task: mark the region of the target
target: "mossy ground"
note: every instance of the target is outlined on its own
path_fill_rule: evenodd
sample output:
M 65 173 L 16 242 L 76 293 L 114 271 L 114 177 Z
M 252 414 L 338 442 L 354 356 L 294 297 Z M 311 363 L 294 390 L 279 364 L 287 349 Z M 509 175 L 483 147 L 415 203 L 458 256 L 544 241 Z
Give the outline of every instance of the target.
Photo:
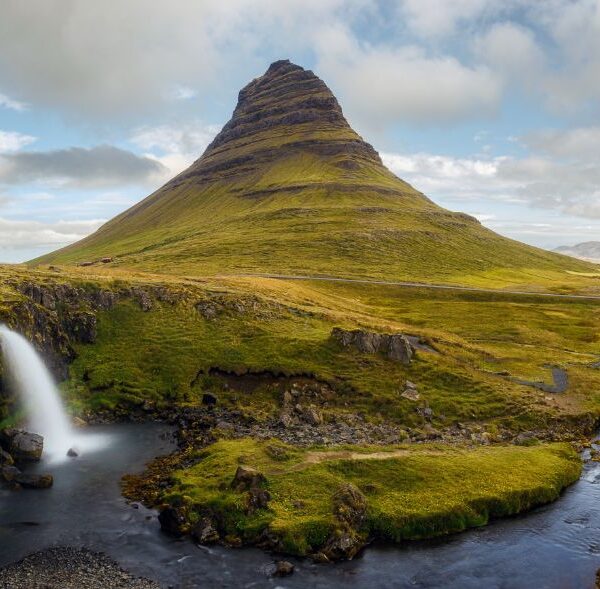
M 422 428 L 426 423 L 413 402 L 399 396 L 406 379 L 413 381 L 433 412 L 432 425 L 440 430 L 457 422 L 475 424 L 492 433 L 500 426 L 515 431 L 544 428 L 553 420 L 600 414 L 600 370 L 592 367 L 600 356 L 600 303 L 594 300 L 549 298 L 501 293 L 470 293 L 375 285 L 288 281 L 260 278 L 174 278 L 102 268 L 52 271 L 2 267 L 2 313 L 10 313 L 11 306 L 23 298 L 8 283 L 21 278 L 43 284 L 63 282 L 117 291 L 125 286 L 152 287 L 161 286 L 178 295 L 176 303 L 154 299 L 150 311 L 143 311 L 135 300 L 124 298 L 111 310 L 97 311 L 98 333 L 94 344 L 75 344 L 77 356 L 70 368 L 70 379 L 61 385 L 73 413 L 107 410 L 124 414 L 149 401 L 158 407 L 196 406 L 207 389 L 217 393 L 221 407 L 239 410 L 259 421 L 278 416 L 281 391 L 267 382 L 248 391 L 225 385 L 221 378 L 208 374 L 210 367 L 232 372 L 261 371 L 291 375 L 308 375 L 329 384 L 336 393 L 322 410 L 326 421 L 348 414 L 362 415 L 366 421 L 391 423 L 400 428 Z M 177 473 L 171 499 L 185 496 L 190 505 L 210 505 L 224 515 L 228 532 L 249 540 L 265 526 L 278 531 L 288 551 L 305 554 L 318 545 L 334 526 L 330 505 L 333 488 L 345 481 L 355 484 L 366 495 L 369 504 L 368 533 L 395 541 L 441 534 L 485 523 L 489 518 L 515 513 L 557 497 L 563 487 L 577 478 L 579 463 L 564 446 L 542 444 L 531 448 L 497 446 L 472 449 L 442 445 L 410 445 L 405 455 L 382 460 L 332 459 L 298 468 L 311 450 L 286 447 L 286 458 L 276 460 L 268 454 L 268 443 L 251 440 L 221 440 L 196 457 L 198 464 Z M 329 337 L 333 326 L 412 334 L 421 338 L 437 351 L 419 351 L 409 367 L 383 357 L 342 348 Z M 248 516 L 241 514 L 242 498 L 226 489 L 240 460 L 265 471 L 273 499 L 269 508 Z M 495 374 L 506 370 L 515 377 L 550 381 L 550 365 L 563 366 L 569 374 L 569 387 L 563 395 L 550 395 Z M 215 310 L 208 319 L 198 308 L 198 302 Z M 352 448 L 354 452 L 380 452 L 388 449 Z M 296 494 L 302 497 L 303 508 L 292 505 Z
M 485 524 L 493 518 L 515 514 L 557 498 L 564 487 L 575 481 L 580 474 L 581 460 L 567 444 L 551 444 L 528 447 L 505 446 L 470 448 L 430 445 L 369 448 L 365 447 L 315 451 L 298 449 L 278 442 L 243 439 L 220 441 L 195 455 L 196 465 L 173 473 L 174 486 L 163 499 L 186 507 L 191 524 L 202 514 L 211 513 L 220 524 L 222 534 L 254 543 L 266 527 L 278 537 L 285 552 L 302 555 L 319 551 L 339 526 L 333 511 L 333 496 L 344 483 L 354 484 L 367 499 L 367 517 L 362 532 L 367 536 L 398 542 L 442 535 Z M 265 487 L 271 496 L 268 507 L 247 515 L 245 494 L 232 490 L 231 482 L 239 464 L 252 466 L 266 476 Z

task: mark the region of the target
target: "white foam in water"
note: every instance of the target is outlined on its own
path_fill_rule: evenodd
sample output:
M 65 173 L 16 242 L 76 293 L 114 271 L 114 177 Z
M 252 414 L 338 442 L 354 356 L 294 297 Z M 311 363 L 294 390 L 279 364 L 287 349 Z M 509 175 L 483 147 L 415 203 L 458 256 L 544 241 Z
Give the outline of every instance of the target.
M 66 460 L 68 450 L 73 447 L 80 453 L 90 452 L 105 447 L 108 443 L 106 436 L 80 433 L 72 425 L 65 411 L 59 393 L 47 368 L 34 348 L 23 336 L 0 325 L 0 339 L 4 360 L 4 366 L 11 382 L 24 402 L 28 420 L 27 430 L 44 436 L 44 455 L 52 462 Z

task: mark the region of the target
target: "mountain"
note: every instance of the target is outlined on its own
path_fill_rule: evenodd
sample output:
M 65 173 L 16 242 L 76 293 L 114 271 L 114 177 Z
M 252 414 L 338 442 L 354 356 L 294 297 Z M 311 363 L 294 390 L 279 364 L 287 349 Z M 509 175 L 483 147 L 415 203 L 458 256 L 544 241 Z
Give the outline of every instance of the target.
M 447 211 L 387 170 L 376 151 L 350 127 L 335 96 L 315 74 L 284 60 L 273 63 L 264 74 L 242 89 L 232 117 L 197 161 L 147 198 L 102 226 L 97 232 L 79 242 L 33 261 L 37 263 L 75 264 L 111 256 L 121 266 L 160 273 L 203 274 L 259 272 L 481 283 L 502 276 L 513 284 L 529 271 L 537 276 L 560 276 L 567 270 L 589 270 L 589 266 L 499 236 L 468 215 Z
M 583 242 L 573 246 L 561 246 L 555 249 L 555 252 L 570 256 L 584 260 L 600 263 L 600 241 L 590 241 L 586 242 Z

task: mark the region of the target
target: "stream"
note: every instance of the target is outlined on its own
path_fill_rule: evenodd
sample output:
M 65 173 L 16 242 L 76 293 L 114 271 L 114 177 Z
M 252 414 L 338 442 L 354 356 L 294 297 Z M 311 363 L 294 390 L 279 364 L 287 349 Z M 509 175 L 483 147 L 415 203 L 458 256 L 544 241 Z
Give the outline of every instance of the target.
M 339 588 L 400 589 L 404 588 L 517 589 L 584 589 L 593 587 L 596 569 L 600 566 L 600 464 L 588 462 L 580 481 L 567 490 L 561 500 L 522 516 L 494 522 L 489 526 L 433 541 L 412 543 L 401 546 L 372 546 L 354 561 L 329 565 L 315 565 L 311 561 L 290 559 L 296 564 L 296 573 L 280 580 L 269 576 L 274 558 L 260 550 L 197 547 L 188 539 L 176 540 L 161 533 L 155 511 L 128 505 L 120 494 L 119 480 L 124 473 L 139 472 L 152 457 L 172 451 L 174 445 L 168 426 L 148 423 L 88 427 L 90 435 L 104 434 L 112 443 L 94 452 L 59 464 L 37 464 L 28 471 L 49 471 L 55 476 L 54 486 L 48 490 L 23 490 L 17 493 L 0 488 L 0 567 L 51 545 L 83 546 L 106 553 L 131 572 L 179 589 L 198 587 L 215 588 Z

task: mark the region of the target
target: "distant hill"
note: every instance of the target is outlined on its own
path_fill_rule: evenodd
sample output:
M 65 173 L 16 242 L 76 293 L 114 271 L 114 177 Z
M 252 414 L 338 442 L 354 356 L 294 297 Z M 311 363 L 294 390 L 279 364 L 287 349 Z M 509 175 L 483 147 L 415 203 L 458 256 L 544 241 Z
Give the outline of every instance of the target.
M 183 274 L 252 273 L 258 272 L 341 276 L 449 282 L 483 282 L 503 276 L 506 284 L 518 284 L 521 276 L 558 277 L 567 271 L 590 270 L 587 265 L 497 235 L 466 214 L 447 211 L 386 169 L 374 148 L 366 142 L 349 126 L 334 95 L 318 76 L 286 60 L 273 63 L 263 75 L 242 88 L 233 116 L 198 160 L 170 182 L 81 241 L 32 262 L 75 264 L 108 256 L 121 266 L 154 272 Z
M 561 246 L 555 249 L 554 251 L 562 254 L 589 261 L 600 263 L 600 241 L 590 241 L 586 242 L 583 242 L 573 246 Z

